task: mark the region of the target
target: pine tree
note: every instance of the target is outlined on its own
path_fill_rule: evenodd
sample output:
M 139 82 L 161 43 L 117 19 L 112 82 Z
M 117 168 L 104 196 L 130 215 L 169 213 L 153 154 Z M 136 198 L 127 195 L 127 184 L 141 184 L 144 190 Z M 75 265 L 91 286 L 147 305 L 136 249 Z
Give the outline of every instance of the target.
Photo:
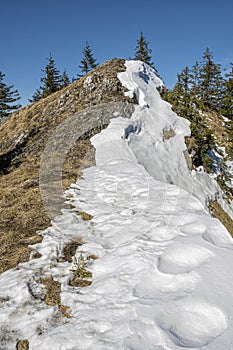
M 81 65 L 80 63 L 79 67 L 84 74 L 84 75 L 86 74 L 91 70 L 97 67 L 96 59 L 94 59 L 92 51 L 88 42 L 87 41 L 85 47 L 83 50 L 83 54 L 84 56 L 82 60 L 81 61 Z M 79 75 L 77 76 L 82 77 L 83 75 Z
M 151 55 L 152 51 L 153 50 L 149 49 L 149 44 L 146 40 L 141 30 L 139 39 L 137 41 L 137 45 L 135 49 L 135 55 L 133 59 L 135 60 L 139 60 L 149 65 L 155 70 L 157 75 L 158 75 L 157 69 L 155 68 L 154 63 L 153 61 L 152 63 L 152 57 Z
M 52 56 L 50 52 L 50 56 L 46 59 L 50 62 L 46 65 L 45 70 L 42 70 L 42 72 L 46 74 L 45 75 L 42 79 L 41 77 L 41 81 L 43 84 L 42 88 L 41 86 L 42 92 L 42 96 L 43 98 L 59 90 L 60 89 L 61 81 L 60 73 L 58 69 L 56 68 L 54 58 L 53 60 Z
M 191 70 L 190 76 L 191 78 L 191 93 L 192 101 L 199 106 L 200 104 L 200 95 L 199 91 L 200 79 L 200 65 L 198 61 L 196 61 Z
M 20 104 L 16 104 L 14 103 L 20 99 L 20 98 L 19 94 L 17 90 L 12 90 L 14 87 L 14 85 L 7 86 L 3 81 L 5 76 L 6 75 L 1 72 L 0 73 L 0 118 L 4 118 L 9 116 L 12 112 L 22 107 L 21 106 Z
M 37 89 L 35 93 L 33 94 L 31 99 L 29 99 L 29 103 L 30 101 L 31 103 L 39 101 L 42 97 L 42 94 L 41 89 Z
M 222 93 L 223 81 L 221 73 L 221 65 L 214 63 L 213 59 L 213 55 L 209 48 L 207 48 L 203 56 L 203 60 L 202 64 L 200 68 L 199 87 L 199 94 L 204 106 L 214 110 L 217 110 L 220 104 L 222 97 Z
M 191 137 L 195 140 L 194 153 L 192 160 L 193 164 L 198 167 L 202 164 L 207 171 L 211 171 L 213 162 L 209 154 L 212 149 L 214 145 L 214 140 L 211 132 L 203 121 L 199 114 L 199 103 L 197 109 L 196 100 L 196 95 L 194 95 L 194 86 L 196 86 L 195 89 L 196 93 L 198 93 L 199 84 L 198 79 L 198 65 L 196 62 L 195 66 L 196 70 L 196 77 L 194 76 L 194 72 L 190 70 L 187 65 L 177 76 L 177 82 L 172 90 L 171 90 L 165 94 L 167 101 L 171 103 L 173 107 L 173 109 L 178 115 L 187 119 L 191 122 L 190 126 L 191 130 Z
M 61 78 L 61 83 L 60 87 L 62 88 L 66 87 L 70 84 L 70 80 L 67 74 L 66 70 L 64 70 L 62 75 Z
M 168 95 L 169 97 L 169 102 L 173 104 L 174 109 L 175 109 L 177 114 L 185 118 L 191 119 L 194 113 L 194 108 L 192 103 L 191 84 L 192 82 L 191 77 L 192 77 L 189 69 L 187 65 L 181 72 L 182 73 L 177 74 L 177 82 L 174 87 L 170 92 Z
M 231 70 L 227 73 L 225 75 L 226 79 L 227 78 L 224 83 L 224 88 L 223 97 L 223 101 L 222 99 L 223 105 L 221 111 L 222 114 L 228 118 L 228 119 L 233 120 L 233 64 L 231 61 Z
M 39 80 L 43 83 L 43 85 L 39 87 L 33 95 L 31 99 L 29 99 L 29 102 L 36 102 L 43 98 L 44 98 L 53 93 L 61 89 L 62 87 L 62 78 L 59 71 L 55 66 L 55 62 L 50 52 L 50 56 L 47 59 L 49 62 L 46 66 L 44 70 L 41 71 L 46 75 Z

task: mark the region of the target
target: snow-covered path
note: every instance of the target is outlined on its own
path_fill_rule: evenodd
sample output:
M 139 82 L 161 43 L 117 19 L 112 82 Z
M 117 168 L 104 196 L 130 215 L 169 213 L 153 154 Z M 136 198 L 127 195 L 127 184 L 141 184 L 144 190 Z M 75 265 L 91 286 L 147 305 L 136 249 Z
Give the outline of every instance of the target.
M 18 269 L 8 271 L 0 276 L 1 331 L 7 334 L 0 349 L 10 350 L 15 339 L 28 339 L 32 350 L 114 350 L 176 350 L 186 348 L 208 350 L 229 350 L 233 348 L 233 305 L 232 301 L 233 279 L 232 271 L 233 253 L 233 241 L 222 224 L 210 216 L 204 207 L 206 196 L 214 194 L 215 186 L 206 174 L 193 174 L 188 170 L 183 153 L 185 146 L 183 137 L 189 133 L 188 123 L 171 112 L 169 105 L 161 100 L 156 90 L 159 81 L 149 67 L 139 62 L 127 62 L 127 71 L 118 75 L 130 92 L 138 96 L 139 104 L 131 120 L 121 118 L 113 119 L 108 127 L 92 139 L 96 152 L 96 166 L 85 170 L 82 179 L 66 193 L 67 201 L 73 205 L 73 209 L 65 209 L 44 232 L 44 241 L 35 247 L 43 256 L 20 265 Z M 77 257 L 81 254 L 85 257 L 93 253 L 98 259 L 88 261 L 88 268 L 92 273 L 92 284 L 84 288 L 71 287 L 68 283 L 71 277 L 70 264 L 57 259 L 65 242 L 81 235 L 86 243 L 77 250 Z M 62 284 L 61 303 L 70 307 L 71 318 L 66 320 L 57 317 L 57 307 L 48 306 L 33 296 L 28 287 L 39 296 L 43 289 L 35 277 L 50 274 Z M 77 214 L 77 210 L 93 215 L 92 221 L 82 221 Z M 175 131 L 175 136 L 163 141 L 163 129 Z

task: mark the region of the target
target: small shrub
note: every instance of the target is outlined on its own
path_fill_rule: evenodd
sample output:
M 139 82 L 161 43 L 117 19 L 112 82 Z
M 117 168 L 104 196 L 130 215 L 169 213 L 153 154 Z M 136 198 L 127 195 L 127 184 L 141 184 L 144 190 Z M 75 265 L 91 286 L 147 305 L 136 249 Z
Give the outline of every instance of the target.
M 78 259 L 78 261 L 76 257 L 73 257 L 73 265 L 74 265 L 72 269 L 71 270 L 73 273 L 75 278 L 82 278 L 80 279 L 90 278 L 92 277 L 92 273 L 91 272 L 87 270 L 87 265 L 82 254 L 81 254 Z
M 78 259 L 78 261 L 76 257 L 73 257 L 73 266 L 71 270 L 73 273 L 74 277 L 72 281 L 70 283 L 71 286 L 82 287 L 84 287 L 91 284 L 91 281 L 89 280 L 92 276 L 92 274 L 91 272 L 87 270 L 87 263 L 86 263 L 84 258 L 81 253 Z

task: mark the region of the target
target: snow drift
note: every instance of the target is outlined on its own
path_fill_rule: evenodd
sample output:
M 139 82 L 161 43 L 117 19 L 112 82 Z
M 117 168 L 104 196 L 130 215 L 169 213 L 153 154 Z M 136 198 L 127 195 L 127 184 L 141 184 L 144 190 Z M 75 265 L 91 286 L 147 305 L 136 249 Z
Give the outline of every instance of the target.
M 13 270 L 7 271 L 0 276 L 1 332 L 8 335 L 3 339 L 3 349 L 11 349 L 15 340 L 27 338 L 31 349 L 78 350 L 118 349 L 137 350 L 176 350 L 185 348 L 213 350 L 230 350 L 232 342 L 233 311 L 232 296 L 233 284 L 232 267 L 233 241 L 225 228 L 218 220 L 211 217 L 205 206 L 207 198 L 216 195 L 216 185 L 207 174 L 189 171 L 184 155 L 185 147 L 184 137 L 190 133 L 189 123 L 172 112 L 170 106 L 160 98 L 156 87 L 162 83 L 150 67 L 140 61 L 128 61 L 126 65 L 126 72 L 119 73 L 119 78 L 128 91 L 128 96 L 135 96 L 139 103 L 130 119 L 118 117 L 112 120 L 107 128 L 91 139 L 96 149 L 96 166 L 85 170 L 82 178 L 66 192 L 67 201 L 73 205 L 74 209 L 66 209 L 52 222 L 52 226 L 43 231 L 44 240 L 33 248 L 43 255 L 38 259 L 33 259 Z M 70 263 L 58 260 L 64 243 L 81 234 L 86 243 L 76 251 L 76 256 L 95 254 L 99 259 L 86 261 L 92 274 L 92 284 L 84 288 L 70 287 L 69 282 L 72 276 Z M 69 306 L 72 319 L 59 319 L 57 307 L 47 306 L 42 302 L 43 288 L 39 281 L 40 275 L 51 276 L 61 283 L 61 304 Z M 87 212 L 93 216 L 92 221 L 83 221 L 77 214 L 77 210 Z

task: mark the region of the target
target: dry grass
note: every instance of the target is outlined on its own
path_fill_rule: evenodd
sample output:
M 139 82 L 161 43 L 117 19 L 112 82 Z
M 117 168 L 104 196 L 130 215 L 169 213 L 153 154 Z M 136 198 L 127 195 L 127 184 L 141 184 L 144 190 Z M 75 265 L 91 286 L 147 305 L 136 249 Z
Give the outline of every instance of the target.
M 168 139 L 172 138 L 176 135 L 174 130 L 171 128 L 169 129 L 163 129 L 163 141 L 170 140 Z
M 223 146 L 226 147 L 226 152 L 232 157 L 233 157 L 232 150 L 232 144 L 230 139 L 229 130 L 224 126 L 222 118 L 215 112 L 213 111 L 208 111 L 204 113 L 203 119 L 211 130 L 213 134 L 216 138 L 219 145 L 219 146 Z
M 16 345 L 16 350 L 29 350 L 29 341 L 26 339 L 22 340 L 19 340 Z
M 65 261 L 72 262 L 72 259 L 76 252 L 79 246 L 80 246 L 84 243 L 81 237 L 77 237 L 77 238 L 71 241 L 66 244 L 65 245 L 62 252 L 61 256 L 60 261 Z
M 94 254 L 91 254 L 87 256 L 87 260 L 95 260 L 99 258 L 98 256 Z
M 68 312 L 69 307 L 65 306 L 61 304 L 60 296 L 61 288 L 61 284 L 57 281 L 54 280 L 52 276 L 49 277 L 40 279 L 40 283 L 46 286 L 46 293 L 45 298 L 44 300 L 47 305 L 52 306 L 58 305 L 60 312 L 61 310 L 62 315 L 68 318 L 70 318 L 71 317 L 69 313 Z
M 71 280 L 69 284 L 74 287 L 79 287 L 83 288 L 88 286 L 91 285 L 92 282 L 88 280 L 80 279 L 76 278 L 76 279 Z
M 87 91 L 82 87 L 86 77 L 74 82 L 69 86 L 40 101 L 30 105 L 11 115 L 0 127 L 0 179 L 1 183 L 0 202 L 1 213 L 0 226 L 0 273 L 15 266 L 20 262 L 28 261 L 30 250 L 27 245 L 39 242 L 35 232 L 49 226 L 50 219 L 45 210 L 40 196 L 39 183 L 40 158 L 49 137 L 56 127 L 63 121 L 70 117 L 76 112 L 83 110 L 87 107 L 102 103 L 126 100 L 123 93 L 126 89 L 122 87 L 117 77 L 117 73 L 125 70 L 124 61 L 115 59 L 104 64 L 88 74 L 92 76 L 95 86 L 93 90 Z M 89 140 L 92 135 L 86 135 L 81 139 L 79 139 L 67 155 L 63 170 L 63 188 L 65 189 L 77 179 L 82 169 L 93 164 L 93 150 Z M 92 156 L 86 158 L 87 154 Z
M 88 221 L 93 219 L 93 216 L 85 212 L 81 211 L 77 211 L 76 213 L 80 216 L 81 216 L 84 221 Z
M 225 212 L 217 201 L 211 201 L 209 205 L 209 209 L 210 209 L 212 214 L 215 218 L 219 219 L 229 232 L 233 238 L 233 221 L 229 215 Z

